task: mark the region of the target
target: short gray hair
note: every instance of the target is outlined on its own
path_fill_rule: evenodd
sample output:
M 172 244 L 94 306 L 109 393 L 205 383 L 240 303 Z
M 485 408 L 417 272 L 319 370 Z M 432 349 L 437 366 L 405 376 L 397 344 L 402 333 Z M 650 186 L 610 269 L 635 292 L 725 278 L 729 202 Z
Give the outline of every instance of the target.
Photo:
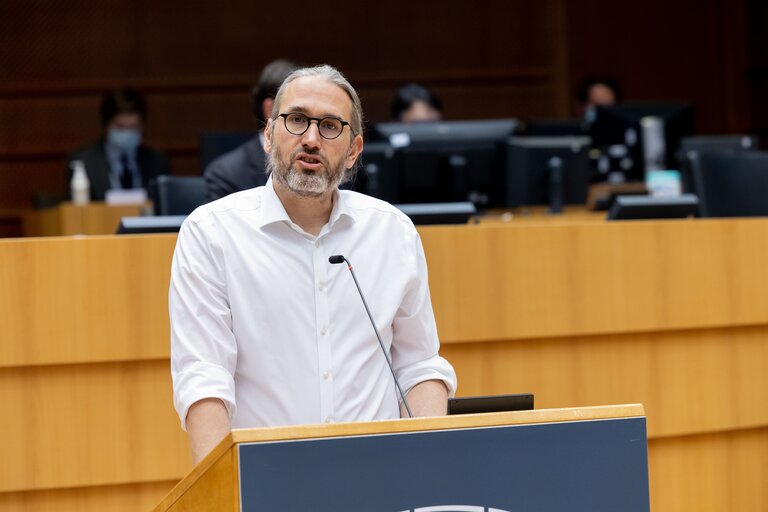
M 291 73 L 283 82 L 276 95 L 271 115 L 273 122 L 280 113 L 280 106 L 286 87 L 293 81 L 299 78 L 318 76 L 326 79 L 330 82 L 340 87 L 346 92 L 352 103 L 352 116 L 349 122 L 353 138 L 358 135 L 362 135 L 363 129 L 363 116 L 361 102 L 354 88 L 344 76 L 336 69 L 329 65 L 320 65 L 318 66 L 298 69 Z

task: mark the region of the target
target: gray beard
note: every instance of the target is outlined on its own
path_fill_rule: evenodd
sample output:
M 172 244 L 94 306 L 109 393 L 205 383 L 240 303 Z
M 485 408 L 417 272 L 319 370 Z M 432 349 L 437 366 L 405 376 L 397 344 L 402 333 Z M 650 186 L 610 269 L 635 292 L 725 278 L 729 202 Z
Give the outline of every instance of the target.
M 273 177 L 292 192 L 302 197 L 311 198 L 320 197 L 337 188 L 345 176 L 344 159 L 339 162 L 336 169 L 330 169 L 329 163 L 324 157 L 322 160 L 326 171 L 320 174 L 305 173 L 293 166 L 286 166 L 283 162 L 282 154 L 274 145 L 267 162 L 267 169 Z

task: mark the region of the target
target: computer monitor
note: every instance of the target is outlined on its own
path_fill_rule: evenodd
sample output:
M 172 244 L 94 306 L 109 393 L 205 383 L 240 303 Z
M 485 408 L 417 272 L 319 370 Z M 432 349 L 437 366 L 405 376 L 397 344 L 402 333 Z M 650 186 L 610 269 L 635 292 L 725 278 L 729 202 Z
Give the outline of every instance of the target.
M 523 393 L 521 394 L 495 395 L 451 398 L 448 402 L 448 415 L 500 412 L 534 410 L 534 395 L 531 393 Z
M 399 164 L 399 153 L 387 142 L 365 142 L 361 157 L 360 167 L 356 175 L 355 183 L 349 188 L 383 200 L 392 203 L 399 202 L 400 173 Z
M 151 216 L 123 217 L 120 222 L 116 234 L 137 234 L 160 233 L 171 233 L 178 232 L 187 216 L 185 215 L 162 215 L 160 216 Z
M 554 119 L 537 118 L 528 120 L 525 124 L 524 134 L 528 136 L 583 136 L 588 135 L 588 124 L 582 119 Z
M 553 212 L 559 211 L 558 205 L 569 204 L 585 204 L 592 170 L 588 153 L 591 145 L 591 138 L 583 137 L 513 137 L 508 140 L 507 147 L 505 186 L 505 207 L 548 204 Z
M 613 182 L 632 181 L 644 181 L 646 166 L 653 166 L 658 169 L 677 169 L 676 154 L 681 138 L 694 133 L 694 112 L 691 104 L 676 102 L 669 103 L 624 103 L 613 106 L 599 106 L 595 108 L 594 117 L 589 126 L 589 131 L 595 149 L 593 162 L 596 172 L 592 180 Z
M 408 216 L 415 225 L 456 224 L 467 224 L 471 217 L 475 215 L 477 211 L 473 203 L 469 202 L 454 202 L 450 203 L 433 203 L 411 204 L 395 204 L 395 206 Z
M 519 124 L 517 120 L 511 119 L 455 121 L 431 123 L 380 123 L 375 126 L 377 135 L 397 150 L 398 190 L 396 203 L 417 203 L 470 201 L 480 209 L 503 205 L 503 182 L 506 139 L 515 133 Z
M 768 152 L 760 151 L 733 151 L 731 152 L 694 152 L 691 159 L 691 167 L 693 178 L 693 191 L 698 195 L 700 203 L 700 217 L 725 217 L 768 216 L 768 156 Z
M 676 156 L 681 174 L 683 191 L 688 192 L 694 192 L 692 180 L 692 172 L 690 162 L 691 152 L 696 152 L 697 154 L 715 152 L 726 152 L 759 150 L 759 141 L 757 136 L 746 134 L 729 134 L 727 135 L 704 135 L 684 137 L 680 140 L 680 144 Z
M 684 194 L 678 196 L 660 197 L 636 195 L 626 196 L 617 196 L 609 209 L 606 220 L 636 220 L 659 219 L 675 219 L 693 217 L 697 215 L 699 207 L 698 198 L 692 194 Z

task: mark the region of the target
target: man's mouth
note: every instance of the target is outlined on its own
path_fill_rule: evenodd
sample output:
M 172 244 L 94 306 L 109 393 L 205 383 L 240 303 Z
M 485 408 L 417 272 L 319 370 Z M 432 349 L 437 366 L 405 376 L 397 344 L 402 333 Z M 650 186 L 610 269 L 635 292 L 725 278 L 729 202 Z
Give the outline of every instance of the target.
M 295 159 L 297 163 L 299 163 L 301 167 L 310 170 L 318 170 L 323 167 L 323 160 L 318 156 L 303 153 L 298 155 L 297 155 Z

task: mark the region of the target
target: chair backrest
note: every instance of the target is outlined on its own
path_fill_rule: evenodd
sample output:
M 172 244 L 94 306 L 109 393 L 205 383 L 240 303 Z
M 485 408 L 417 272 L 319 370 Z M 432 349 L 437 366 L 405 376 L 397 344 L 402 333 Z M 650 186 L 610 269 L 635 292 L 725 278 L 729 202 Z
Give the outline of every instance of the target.
M 199 148 L 201 172 L 205 170 L 209 163 L 224 153 L 231 151 L 253 138 L 254 132 L 211 132 L 200 134 Z
M 768 152 L 760 151 L 701 152 L 689 151 L 686 156 L 689 162 L 692 173 L 693 192 L 699 197 L 701 217 L 723 217 L 768 216 Z
M 181 176 L 161 175 L 151 181 L 149 185 L 150 196 L 154 204 L 155 215 L 186 215 L 192 212 L 196 207 L 206 203 L 206 188 L 204 178 L 196 176 Z

